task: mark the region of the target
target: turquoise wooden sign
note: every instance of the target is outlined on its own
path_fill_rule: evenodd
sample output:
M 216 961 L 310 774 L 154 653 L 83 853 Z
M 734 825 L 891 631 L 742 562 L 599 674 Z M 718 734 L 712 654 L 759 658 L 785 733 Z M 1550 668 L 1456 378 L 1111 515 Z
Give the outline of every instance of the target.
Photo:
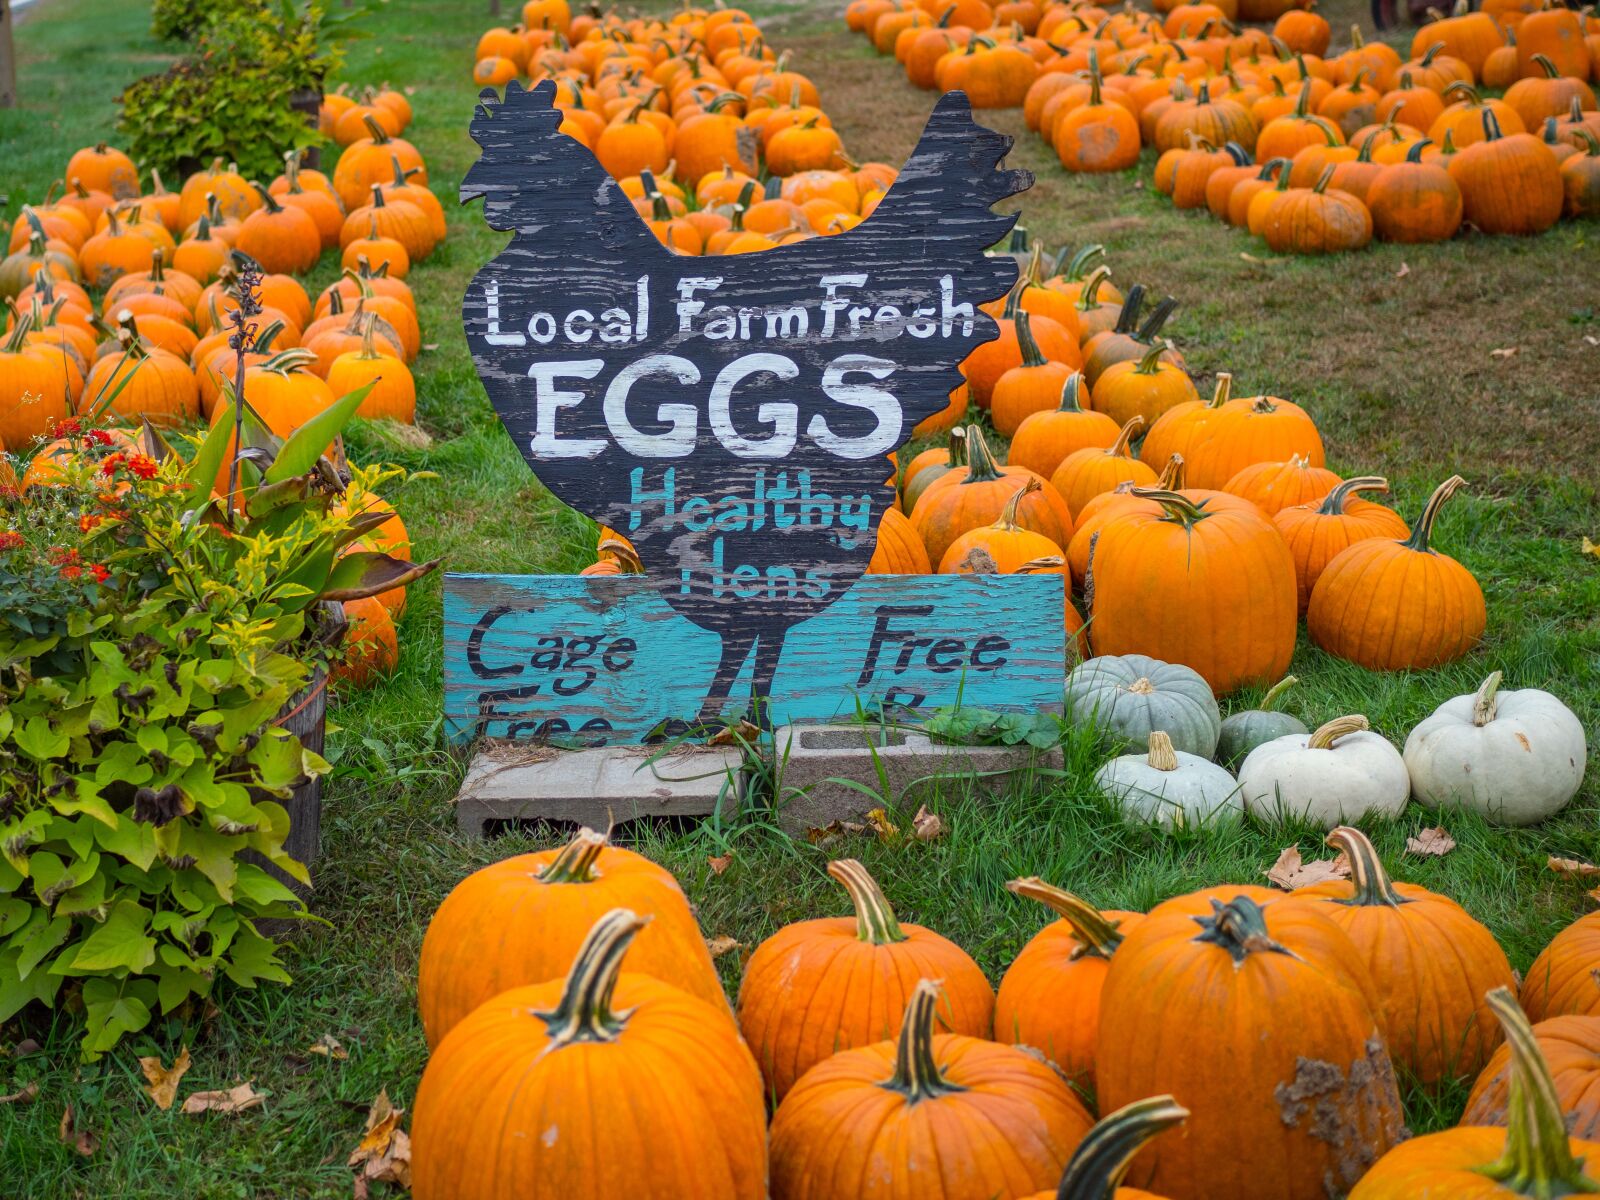
M 451 574 L 445 585 L 445 713 L 450 736 L 460 742 L 482 736 L 590 745 L 637 743 L 681 732 L 694 720 L 723 655 L 722 639 L 677 614 L 647 577 L 510 576 Z M 768 714 L 772 723 L 851 717 L 862 707 L 921 710 L 960 704 L 1002 710 L 1061 711 L 1065 657 L 1062 576 L 1043 574 L 1024 576 L 863 576 L 834 604 L 790 629 L 774 671 Z M 755 653 L 738 666 L 734 692 L 750 695 Z

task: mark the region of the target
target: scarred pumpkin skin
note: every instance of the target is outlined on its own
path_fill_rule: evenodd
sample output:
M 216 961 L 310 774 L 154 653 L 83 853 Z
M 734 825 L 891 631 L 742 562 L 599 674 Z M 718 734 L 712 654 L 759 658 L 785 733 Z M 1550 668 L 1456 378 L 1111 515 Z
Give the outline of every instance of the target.
M 1537 957 L 1524 976 L 1518 999 L 1530 1020 L 1537 1021 L 1560 1015 L 1600 1016 L 1600 979 L 1593 974 L 1600 965 L 1600 911 L 1582 916 L 1558 933 Z
M 429 1045 L 436 1048 L 449 1031 L 484 1001 L 509 988 L 561 978 L 586 934 L 599 916 L 618 906 L 630 907 L 653 918 L 628 953 L 633 973 L 658 977 L 731 1017 L 727 1000 L 700 931 L 681 889 L 668 871 L 633 851 L 608 845 L 603 834 L 583 829 L 563 848 L 516 856 L 478 870 L 455 887 L 433 916 L 424 939 L 419 966 L 418 1004 Z
M 1380 999 L 1378 1013 L 1393 1061 L 1412 1072 L 1425 1086 L 1479 1070 L 1503 1035 L 1483 997 L 1494 988 L 1515 986 L 1510 962 L 1490 932 L 1451 899 L 1415 885 L 1390 881 L 1372 844 L 1360 831 L 1343 825 L 1328 834 L 1327 844 L 1343 851 L 1351 865 L 1353 877 L 1296 889 L 1295 896 L 1322 900 L 1319 910 L 1346 931 L 1365 959 Z
M 999 985 L 995 1011 L 995 1041 L 1023 1045 L 1040 1050 L 1074 1082 L 1092 1089 L 1101 992 L 1110 960 L 1128 932 L 1143 919 L 1143 914 L 1118 910 L 1098 911 L 1077 897 L 1034 876 L 1005 884 L 1011 893 L 1043 903 L 1059 916 L 1033 936 L 1013 961 Z
M 933 1034 L 937 1015 L 946 1009 L 942 989 L 934 979 L 924 977 L 912 989 L 897 1041 L 884 1041 L 835 1054 L 808 1071 L 780 1103 L 771 1127 L 772 1200 L 978 1200 L 1028 1194 L 1055 1182 L 1093 1121 L 1070 1087 L 1051 1067 L 1023 1050 L 967 1036 Z
M 602 915 L 585 938 L 565 978 L 502 992 L 471 1012 L 434 1050 L 418 1088 L 412 1118 L 412 1194 L 419 1200 L 652 1200 L 765 1200 L 767 1177 L 764 1106 L 759 1071 L 736 1032 L 716 1008 L 650 976 L 618 972 L 630 940 L 648 923 L 626 908 Z
M 1591 1141 L 1600 1140 L 1600 1017 L 1566 1015 L 1549 1018 L 1532 1026 L 1533 1035 L 1551 1072 L 1557 1096 L 1571 1136 Z M 1475 1082 L 1460 1124 L 1472 1126 L 1505 1126 L 1508 1117 L 1510 1046 L 1502 1044 L 1495 1052 Z
M 856 916 L 807 920 L 784 927 L 760 944 L 747 962 L 739 994 L 738 1016 L 741 1029 L 761 1068 L 769 1095 L 781 1100 L 806 1071 L 839 1050 L 872 1045 L 894 1037 L 917 979 L 942 979 L 946 994 L 939 1010 L 946 1029 L 978 1039 L 990 1035 L 995 994 L 980 968 L 962 949 L 935 932 L 913 924 L 900 924 L 876 884 L 857 861 L 839 860 L 829 864 L 828 873 L 848 889 L 856 907 Z
M 1361 955 L 1344 932 L 1304 901 L 1245 886 L 1198 893 L 1159 905 L 1129 934 L 1112 959 L 1103 991 L 1096 1068 L 1099 1101 L 1105 1110 L 1165 1092 L 1191 1111 L 1183 1135 L 1160 1139 L 1135 1160 L 1130 1181 L 1179 1200 L 1320 1200 L 1353 1186 L 1374 1160 L 1403 1136 L 1401 1109 L 1393 1071 L 1375 1016 L 1373 986 Z

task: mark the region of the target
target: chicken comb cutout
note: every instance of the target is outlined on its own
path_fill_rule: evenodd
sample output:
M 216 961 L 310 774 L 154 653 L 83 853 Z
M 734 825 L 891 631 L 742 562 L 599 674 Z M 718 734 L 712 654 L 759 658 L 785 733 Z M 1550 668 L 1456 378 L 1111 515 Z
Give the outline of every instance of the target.
M 510 83 L 502 100 L 485 90 L 470 129 L 483 154 L 462 180 L 461 201 L 482 198 L 488 225 L 514 234 L 508 246 L 473 278 L 462 313 L 475 364 L 501 420 L 541 482 L 558 498 L 630 539 L 662 599 L 682 616 L 722 638 L 722 658 L 700 716 L 723 713 L 731 686 L 753 653 L 755 694 L 765 697 L 789 628 L 837 602 L 869 565 L 882 512 L 894 499 L 885 456 L 906 442 L 917 422 L 946 406 L 964 358 L 998 331 L 980 305 L 1005 295 L 1018 277 L 1014 258 L 984 252 L 1007 235 L 1017 217 L 992 206 L 1032 185 L 1027 171 L 1000 169 L 1012 139 L 975 124 L 964 93 L 943 95 L 897 180 L 871 215 L 843 234 L 786 244 L 753 255 L 681 257 L 662 245 L 588 148 L 561 132 L 553 81 L 528 89 Z

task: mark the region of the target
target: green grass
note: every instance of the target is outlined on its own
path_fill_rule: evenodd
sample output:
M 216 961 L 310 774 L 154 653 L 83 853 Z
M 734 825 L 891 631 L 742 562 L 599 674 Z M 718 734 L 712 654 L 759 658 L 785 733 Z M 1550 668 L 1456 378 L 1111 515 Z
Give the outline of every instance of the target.
M 1020 135 L 1013 159 L 1041 178 L 1024 202 L 1027 225 L 1048 243 L 1104 241 L 1121 283 L 1137 280 L 1185 300 L 1172 330 L 1200 379 L 1230 368 L 1242 388 L 1296 398 L 1318 417 L 1336 470 L 1390 473 L 1403 511 L 1413 515 L 1437 479 L 1459 469 L 1474 486 L 1445 512 L 1438 543 L 1484 582 L 1491 620 L 1484 648 L 1447 670 L 1376 677 L 1302 645 L 1292 667 L 1304 682 L 1291 706 L 1309 722 L 1359 710 L 1396 741 L 1435 705 L 1498 666 L 1511 686 L 1547 686 L 1571 702 L 1591 731 L 1600 725 L 1600 562 L 1579 555 L 1580 536 L 1600 536 L 1595 486 L 1600 455 L 1600 349 L 1600 273 L 1594 226 L 1569 224 L 1525 242 L 1467 236 L 1443 247 L 1381 247 L 1333 261 L 1273 261 L 1258 243 L 1170 205 L 1131 177 L 1068 178 L 1015 114 L 992 114 L 993 123 Z M 32 1037 L 44 1050 L 25 1059 L 0 1058 L 0 1095 L 37 1081 L 38 1103 L 0 1107 L 0 1196 L 331 1197 L 349 1194 L 346 1160 L 379 1087 L 408 1105 L 426 1058 L 414 1002 L 416 955 L 427 919 L 443 895 L 473 867 L 549 841 L 524 834 L 481 845 L 457 840 L 450 803 L 464 761 L 440 741 L 441 586 L 436 576 L 412 591 L 399 673 L 385 686 L 338 705 L 315 909 L 329 924 L 308 928 L 290 955 L 293 987 L 221 994 L 215 1017 L 168 1021 L 92 1067 L 76 1062 L 73 1013 L 15 1022 L 0 1032 L 0 1049 Z M 826 849 L 780 839 L 759 813 L 728 823 L 630 830 L 640 848 L 677 872 L 708 932 L 753 946 L 787 920 L 841 911 L 843 896 L 821 871 L 829 853 L 855 853 L 877 874 L 903 917 L 955 937 L 995 979 L 1046 915 L 1002 890 L 1006 878 L 1039 873 L 1107 907 L 1142 908 L 1190 886 L 1259 880 L 1282 847 L 1296 840 L 1309 857 L 1327 854 L 1304 828 L 1163 836 L 1121 825 L 1092 794 L 1093 746 L 1073 736 L 1060 780 L 983 805 L 955 792 L 935 803 L 949 831 L 933 844 L 852 839 Z M 413 275 L 427 350 L 418 363 L 421 423 L 435 441 L 428 449 L 398 448 L 372 430 L 355 438 L 355 450 L 437 473 L 400 499 L 420 555 L 443 556 L 452 570 L 572 571 L 592 557 L 588 523 L 557 504 L 531 478 L 488 405 L 465 350 L 457 309 L 469 274 L 498 250 L 501 238 L 453 203 L 456 182 L 477 153 L 465 132 L 474 94 L 467 68 L 487 7 L 407 0 L 378 17 L 379 38 L 355 46 L 348 79 L 416 86 L 412 130 L 451 218 L 450 240 Z M 145 7 L 108 0 L 42 0 L 18 29 L 23 109 L 0 113 L 0 189 L 18 203 L 41 196 L 72 148 L 110 134 L 120 85 L 163 64 L 166 49 L 149 40 Z M 1584 905 L 1581 889 L 1544 868 L 1546 854 L 1600 855 L 1600 780 L 1592 777 L 1578 803 L 1541 828 L 1508 832 L 1456 814 L 1444 820 L 1460 845 L 1443 860 L 1401 858 L 1405 837 L 1437 820 L 1420 808 L 1373 831 L 1381 853 L 1410 880 L 1450 893 L 1494 930 L 1519 968 Z M 788 9 L 770 29 L 816 79 L 849 147 L 860 157 L 903 158 L 931 104 L 839 23 L 834 9 Z M 254 1080 L 267 1104 L 238 1118 L 157 1113 L 142 1093 L 137 1055 L 171 1056 L 186 1042 L 195 1058 L 181 1092 Z M 1465 1093 L 1409 1096 L 1412 1126 L 1431 1129 L 1455 1120 Z M 56 1141 L 65 1103 L 103 1142 L 87 1160 Z M 323 1033 L 339 1036 L 351 1057 L 334 1063 L 305 1051 Z M 1357 14 L 1353 0 L 1328 0 L 1336 29 Z M 716 876 L 706 858 L 732 849 L 733 866 Z M 733 988 L 739 955 L 719 960 Z

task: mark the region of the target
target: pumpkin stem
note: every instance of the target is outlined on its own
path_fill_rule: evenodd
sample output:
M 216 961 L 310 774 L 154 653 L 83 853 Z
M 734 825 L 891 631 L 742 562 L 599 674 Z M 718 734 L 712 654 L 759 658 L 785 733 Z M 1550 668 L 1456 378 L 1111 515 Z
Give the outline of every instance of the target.
M 620 907 L 603 915 L 589 931 L 578 951 L 555 1010 L 535 1014 L 545 1021 L 551 1044 L 547 1053 L 578 1042 L 613 1042 L 622 1033 L 631 1012 L 613 1012 L 612 1003 L 621 963 L 634 937 L 653 918 Z
M 1135 488 L 1129 493 L 1138 499 L 1151 500 L 1160 505 L 1164 511 L 1163 519 L 1182 523 L 1188 527 L 1210 516 L 1201 504 L 1178 492 L 1159 488 Z
M 1397 907 L 1410 901 L 1396 891 L 1371 842 L 1360 830 L 1347 826 L 1340 826 L 1330 831 L 1325 840 L 1326 845 L 1341 850 L 1350 864 L 1352 876 L 1352 896 L 1336 902 L 1355 907 Z
M 1035 368 L 1046 366 L 1047 362 L 1039 347 L 1031 328 L 1031 319 L 1027 311 L 1019 309 L 1013 321 L 1024 367 Z
M 1082 287 L 1077 305 L 1078 309 L 1083 312 L 1092 311 L 1100 307 L 1098 294 L 1100 287 L 1111 274 L 1110 266 L 1102 265 L 1096 267 Z
M 25 340 L 33 327 L 33 318 L 31 313 L 19 313 L 15 316 L 15 323 L 9 336 L 4 343 L 0 345 L 0 352 L 11 354 L 20 353 L 24 346 Z
M 1018 575 L 1031 575 L 1043 573 L 1058 573 L 1065 563 L 1065 559 L 1058 555 L 1049 555 L 1029 560 L 1018 566 L 1012 573 Z
M 1336 486 L 1323 500 L 1317 510 L 1320 515 L 1335 516 L 1343 514 L 1350 498 L 1358 493 L 1370 491 L 1388 493 L 1389 487 L 1387 479 L 1379 476 L 1358 476 L 1344 481 Z
M 1036 876 L 1009 880 L 1004 886 L 1013 894 L 1044 904 L 1070 926 L 1079 945 L 1072 953 L 1072 960 L 1086 956 L 1109 958 L 1124 939 L 1115 922 L 1109 920 L 1097 909 L 1073 893 L 1050 884 Z
M 1068 1163 L 1056 1194 L 1056 1200 L 1113 1200 L 1128 1172 L 1135 1156 L 1147 1143 L 1164 1131 L 1183 1122 L 1190 1113 L 1170 1095 L 1161 1095 L 1128 1104 L 1100 1120 L 1079 1144 Z
M 1530 57 L 1543 70 L 1549 79 L 1558 79 L 1562 78 L 1562 72 L 1546 54 L 1535 52 Z M 1578 99 L 1575 95 L 1572 99 Z
M 1465 485 L 1465 481 L 1460 475 L 1454 475 L 1441 483 L 1431 496 L 1410 535 L 1403 544 L 1409 548 L 1420 552 L 1431 553 L 1429 545 L 1434 523 L 1441 507 L 1458 490 Z
M 1481 727 L 1495 720 L 1497 713 L 1498 693 L 1502 680 L 1502 672 L 1496 669 L 1481 683 L 1474 696 L 1473 715 L 1474 726 Z
M 1165 490 L 1180 491 L 1184 489 L 1186 464 L 1182 455 L 1175 452 L 1170 455 L 1157 481 L 1157 486 Z M 1132 481 L 1125 481 L 1125 485 L 1119 483 L 1118 490 L 1130 491 L 1137 485 Z
M 1117 441 L 1105 452 L 1109 456 L 1133 457 L 1129 448 L 1129 444 L 1135 432 L 1144 425 L 1144 417 L 1139 414 L 1134 414 L 1121 428 Z
M 581 829 L 553 860 L 538 870 L 537 877 L 542 884 L 583 884 L 593 882 L 598 876 L 595 866 L 600 855 L 608 843 L 608 835 L 586 827 Z
M 1031 476 L 1025 482 L 1006 502 L 999 517 L 990 528 L 1007 532 L 1018 532 L 1018 507 L 1025 498 L 1041 489 L 1043 483 L 1038 476 Z
M 1159 303 L 1137 333 L 1136 340 L 1150 343 L 1157 335 L 1180 303 L 1175 297 L 1168 296 Z
M 1135 373 L 1142 375 L 1151 375 L 1159 373 L 1161 359 L 1164 354 L 1174 351 L 1173 343 L 1168 339 L 1159 339 L 1152 342 L 1134 369 Z
M 1055 273 L 1070 282 L 1081 282 L 1085 277 L 1090 259 L 1105 254 L 1104 246 L 1100 244 L 1088 244 L 1082 248 L 1068 260 L 1069 249 L 1063 249 L 1055 264 Z M 1063 260 L 1067 260 L 1065 270 L 1063 270 Z
M 907 1005 L 899 1037 L 894 1074 L 880 1086 L 904 1095 L 908 1105 L 966 1090 L 944 1079 L 933 1052 L 934 1023 L 942 992 L 942 986 L 934 980 L 922 979 L 918 983 Z
M 1247 896 L 1241 895 L 1225 905 L 1215 898 L 1211 902 L 1213 911 L 1211 916 L 1199 916 L 1192 918 L 1203 930 L 1194 941 L 1218 945 L 1229 953 L 1236 963 L 1241 962 L 1251 953 L 1274 953 L 1292 956 L 1292 952 L 1271 937 L 1266 924 L 1264 912 L 1258 904 Z
M 1080 398 L 1082 394 L 1084 382 L 1081 372 L 1073 371 L 1063 384 L 1057 411 L 1067 413 L 1075 413 L 1084 411 L 1081 406 Z
M 1500 1022 L 1510 1049 L 1510 1078 L 1505 1149 L 1499 1161 L 1476 1168 L 1480 1173 L 1500 1183 L 1508 1192 L 1530 1197 L 1547 1198 L 1600 1192 L 1600 1184 L 1584 1170 L 1583 1161 L 1573 1156 L 1562 1109 L 1547 1063 L 1525 1014 L 1508 988 L 1499 987 L 1488 993 L 1485 1000 Z
M 1229 403 L 1231 397 L 1232 375 L 1226 371 L 1218 374 L 1213 396 L 1206 407 L 1214 410 L 1222 408 Z
M 1363 715 L 1356 714 L 1339 717 L 1329 721 L 1318 727 L 1310 736 L 1307 749 L 1330 750 L 1334 743 L 1339 739 L 1353 733 L 1370 730 L 1370 726 L 1367 718 Z
M 1165 731 L 1153 730 L 1148 737 L 1148 746 L 1147 763 L 1151 768 L 1164 772 L 1175 771 L 1180 764 L 1169 735 Z
M 972 427 L 967 430 L 965 437 L 965 445 L 968 467 L 968 473 L 961 485 L 993 481 L 1001 478 L 1002 473 L 980 429 Z M 1142 421 L 1142 417 L 1135 416 L 1134 420 Z
M 827 867 L 828 874 L 848 891 L 854 906 L 857 920 L 857 939 L 861 942 L 879 946 L 892 944 L 908 940 L 899 925 L 892 908 L 876 882 L 859 861 L 852 859 L 832 860 Z

